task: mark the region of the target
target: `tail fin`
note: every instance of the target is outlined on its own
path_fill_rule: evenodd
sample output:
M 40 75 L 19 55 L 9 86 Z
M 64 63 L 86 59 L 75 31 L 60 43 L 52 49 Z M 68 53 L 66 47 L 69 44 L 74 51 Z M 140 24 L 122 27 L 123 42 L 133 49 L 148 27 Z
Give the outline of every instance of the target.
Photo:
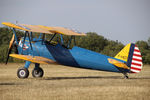
M 131 73 L 137 73 L 141 71 L 142 67 L 142 59 L 141 54 L 139 49 L 135 44 L 131 43 L 127 44 L 115 57 L 116 58 L 127 62 L 127 66 L 131 68 L 130 69 Z

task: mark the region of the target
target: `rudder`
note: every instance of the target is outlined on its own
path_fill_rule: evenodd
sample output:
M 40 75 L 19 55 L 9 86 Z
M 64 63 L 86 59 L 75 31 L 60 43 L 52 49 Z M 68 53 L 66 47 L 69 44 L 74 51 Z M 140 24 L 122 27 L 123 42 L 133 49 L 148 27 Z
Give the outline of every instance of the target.
M 129 68 L 130 66 L 130 72 L 133 73 L 137 73 L 141 71 L 142 67 L 142 59 L 141 54 L 139 49 L 135 44 L 131 43 L 127 44 L 115 57 L 115 58 L 125 61 L 126 62 L 128 63 L 126 63 Z

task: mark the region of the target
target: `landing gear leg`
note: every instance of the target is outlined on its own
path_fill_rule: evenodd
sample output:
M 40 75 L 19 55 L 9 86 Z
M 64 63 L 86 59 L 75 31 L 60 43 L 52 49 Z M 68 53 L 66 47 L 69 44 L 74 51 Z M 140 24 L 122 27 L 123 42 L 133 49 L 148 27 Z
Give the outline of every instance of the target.
M 129 78 L 127 73 L 123 73 L 124 75 L 124 79 L 128 79 Z
M 17 74 L 18 78 L 23 78 L 21 79 L 28 78 L 29 74 L 29 70 L 28 69 L 31 63 L 32 62 L 26 61 L 25 66 L 18 69 Z
M 35 63 L 35 67 L 32 71 L 32 76 L 36 78 L 41 77 L 43 77 L 44 72 L 42 68 L 38 66 L 41 64 Z

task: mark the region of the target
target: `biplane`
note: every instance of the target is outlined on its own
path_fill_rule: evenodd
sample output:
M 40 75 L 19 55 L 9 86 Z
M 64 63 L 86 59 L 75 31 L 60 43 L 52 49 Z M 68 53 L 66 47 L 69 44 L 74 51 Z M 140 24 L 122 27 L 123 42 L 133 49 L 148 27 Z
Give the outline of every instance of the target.
M 9 57 L 10 56 L 16 58 L 21 59 L 25 61 L 25 63 L 24 67 L 19 68 L 17 72 L 17 76 L 20 78 L 28 78 L 29 74 L 29 70 L 28 69 L 31 63 L 34 63 L 35 65 L 34 69 L 32 71 L 32 76 L 35 77 L 42 77 L 44 73 L 43 69 L 41 68 L 40 64 L 59 64 L 74 67 L 83 68 L 88 69 L 105 71 L 122 73 L 126 79 L 127 77 L 128 79 L 128 73 L 137 73 L 141 71 L 142 67 L 142 59 L 141 54 L 139 49 L 135 44 L 131 43 L 127 44 L 115 57 L 111 57 L 95 52 L 79 47 L 75 45 L 75 37 L 78 36 L 86 36 L 86 34 L 79 32 L 74 31 L 63 27 L 52 27 L 40 25 L 33 25 L 19 24 L 15 24 L 7 22 L 3 22 L 2 24 L 11 28 L 12 28 L 13 32 L 12 38 L 9 45 L 6 63 L 7 64 Z M 17 29 L 22 30 L 24 33 L 24 37 L 19 38 L 16 36 L 18 36 L 16 32 Z M 68 44 L 64 46 L 64 35 L 66 35 L 70 37 L 69 41 L 68 39 Z M 17 54 L 11 54 L 12 48 L 14 44 L 17 50 Z M 59 42 L 54 40 L 55 36 L 59 36 L 60 38 Z M 70 49 L 71 42 L 74 42 L 74 46 Z M 39 34 L 37 38 L 32 34 Z M 51 35 L 51 37 L 47 38 L 46 35 Z

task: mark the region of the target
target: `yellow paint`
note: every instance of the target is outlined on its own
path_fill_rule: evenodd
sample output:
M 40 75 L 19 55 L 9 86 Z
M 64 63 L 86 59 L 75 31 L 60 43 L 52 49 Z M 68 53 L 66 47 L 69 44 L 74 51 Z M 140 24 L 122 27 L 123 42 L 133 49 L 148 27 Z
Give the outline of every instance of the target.
M 12 46 L 14 41 L 15 35 L 13 34 L 12 38 L 9 45 L 9 50 Z
M 26 31 L 30 31 L 26 29 L 14 24 L 7 22 L 2 22 L 3 25 L 7 26 L 18 29 Z
M 41 28 L 46 29 L 50 31 L 51 33 L 55 33 L 59 34 L 68 35 L 81 36 L 85 36 L 87 34 L 82 33 L 78 33 L 63 27 L 52 27 L 40 25 L 37 25 Z
M 53 28 L 55 27 L 50 27 L 41 25 L 37 25 L 40 27 L 48 30 L 52 33 L 53 33 L 63 34 L 64 36 L 64 33 L 55 29 Z
M 79 33 L 68 29 L 63 27 L 52 27 L 40 25 L 33 25 L 19 24 L 15 24 L 8 22 L 3 22 L 2 24 L 6 26 L 7 26 L 18 29 L 31 32 L 43 33 L 52 34 L 56 33 L 59 34 L 67 35 L 80 36 L 84 36 L 87 34 L 81 33 Z
M 120 59 L 127 62 L 128 57 L 131 44 L 131 43 L 127 44 L 115 57 L 115 58 Z
M 33 56 L 25 55 L 14 54 L 10 54 L 10 56 L 16 58 L 28 61 L 35 63 L 46 64 L 52 64 L 52 63 L 56 64 L 56 62 L 51 60 L 50 59 L 38 56 L 34 56 L 33 58 Z
M 114 59 L 108 58 L 108 62 L 116 66 L 117 67 L 123 68 L 126 69 L 130 69 L 127 65 L 121 62 Z
M 59 43 L 55 41 L 51 41 L 50 43 L 54 44 L 52 45 L 57 45 Z

